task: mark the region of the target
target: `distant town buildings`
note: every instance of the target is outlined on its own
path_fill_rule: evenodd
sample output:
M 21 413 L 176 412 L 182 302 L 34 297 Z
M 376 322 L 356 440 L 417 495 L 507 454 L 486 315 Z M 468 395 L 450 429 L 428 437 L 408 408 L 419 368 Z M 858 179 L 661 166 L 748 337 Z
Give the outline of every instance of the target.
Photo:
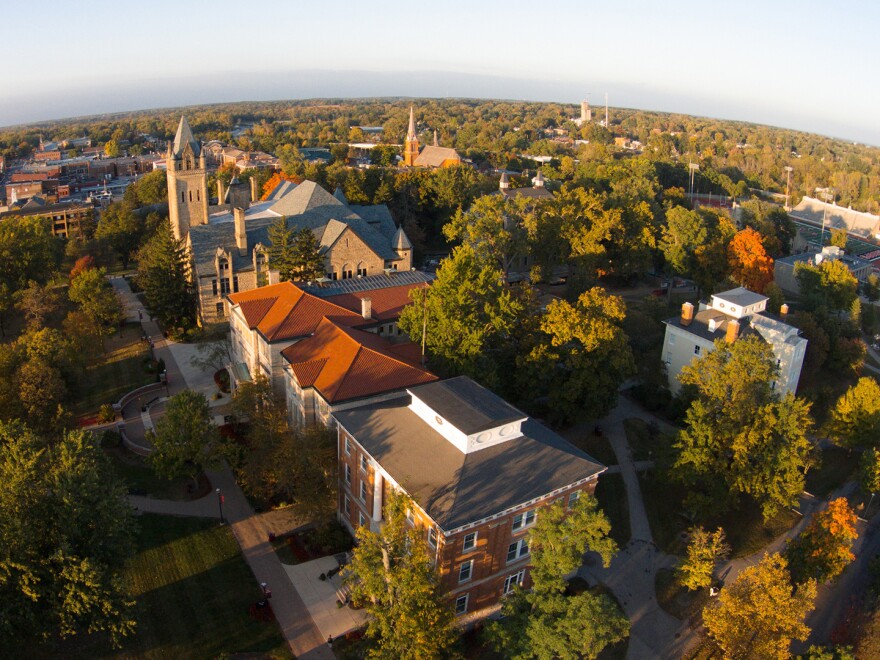
M 454 149 L 439 146 L 436 130 L 434 134 L 434 144 L 420 149 L 419 142 L 416 131 L 413 109 L 411 106 L 408 129 L 406 137 L 403 158 L 404 165 L 408 167 L 435 168 L 454 166 L 461 163 L 461 157 Z
M 732 343 L 745 336 L 757 335 L 770 345 L 776 358 L 779 376 L 771 386 L 781 394 L 796 392 L 806 349 L 807 340 L 799 335 L 799 330 L 784 320 L 788 310 L 784 304 L 780 317 L 774 317 L 765 311 L 768 298 L 741 287 L 713 295 L 708 303 L 701 302 L 697 311 L 692 303 L 687 302 L 682 305 L 681 315 L 665 321 L 666 327 L 662 355 L 667 370 L 670 389 L 676 394 L 680 388 L 678 377 L 683 367 L 714 349 L 716 340 L 720 339 Z
M 71 238 L 75 237 L 84 238 L 91 234 L 95 223 L 95 208 L 93 203 L 73 202 L 50 203 L 38 196 L 29 197 L 25 202 L 19 202 L 9 207 L 7 211 L 0 212 L 0 222 L 10 217 L 38 217 L 45 218 L 50 221 L 50 227 L 53 235 L 64 238 Z

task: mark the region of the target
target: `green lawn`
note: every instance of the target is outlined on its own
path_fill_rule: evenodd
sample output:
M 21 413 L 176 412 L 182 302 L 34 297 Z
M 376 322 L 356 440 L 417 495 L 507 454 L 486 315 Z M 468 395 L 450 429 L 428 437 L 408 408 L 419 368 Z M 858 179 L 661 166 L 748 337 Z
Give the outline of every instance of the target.
M 656 471 L 652 470 L 640 476 L 640 484 L 648 517 L 655 543 L 667 553 L 682 555 L 685 547 L 681 537 L 693 525 L 682 503 L 687 493 L 685 488 L 675 483 L 668 483 L 657 476 Z M 708 521 L 703 525 L 708 529 L 723 527 L 732 550 L 732 557 L 746 556 L 758 551 L 797 523 L 801 516 L 786 508 L 769 521 L 764 522 L 759 507 L 744 499 L 737 509 L 717 518 Z
M 683 621 L 700 614 L 710 598 L 707 588 L 694 591 L 690 591 L 682 586 L 676 581 L 674 571 L 670 569 L 660 569 L 655 576 L 655 588 L 658 605 L 668 613 Z
M 289 650 L 276 623 L 251 620 L 248 608 L 261 597 L 261 592 L 228 527 L 217 526 L 217 521 L 144 514 L 141 518 L 137 553 L 127 565 L 126 574 L 136 606 L 137 633 L 120 652 L 102 655 L 120 658 L 211 658 L 234 653 L 263 652 L 275 657 L 290 657 Z
M 606 437 L 602 435 L 597 435 L 591 430 L 573 440 L 573 444 L 606 466 L 618 464 L 616 456 Z
M 146 368 L 145 363 L 149 350 L 147 344 L 140 342 L 142 332 L 139 324 L 126 324 L 121 333 L 117 332 L 105 340 L 105 352 L 97 356 L 87 367 L 76 394 L 77 398 L 72 402 L 72 409 L 76 415 L 83 415 L 97 411 L 102 404 L 115 402 L 125 393 L 141 386 L 156 382 L 156 374 Z
M 171 480 L 163 479 L 156 474 L 145 458 L 120 447 L 105 450 L 118 474 L 122 477 L 128 487 L 129 493 L 139 495 L 147 495 L 158 499 L 175 500 L 181 501 L 194 499 L 207 493 L 206 486 L 210 487 L 204 476 L 200 482 L 199 492 L 191 492 L 192 480 L 184 477 Z
M 610 520 L 612 527 L 610 536 L 622 547 L 629 542 L 631 534 L 630 525 L 628 503 L 626 491 L 622 476 L 618 474 L 602 474 L 599 479 L 595 494 L 600 506 Z
M 825 498 L 834 490 L 854 477 L 859 465 L 859 458 L 858 454 L 836 446 L 831 446 L 822 450 L 820 454 L 820 464 L 809 471 L 806 478 L 806 491 L 820 498 Z

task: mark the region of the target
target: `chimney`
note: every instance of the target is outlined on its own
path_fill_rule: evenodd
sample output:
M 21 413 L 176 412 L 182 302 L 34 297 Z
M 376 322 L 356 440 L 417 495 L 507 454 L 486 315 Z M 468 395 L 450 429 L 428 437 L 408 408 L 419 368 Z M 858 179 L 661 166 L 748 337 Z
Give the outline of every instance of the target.
M 731 343 L 735 342 L 738 337 L 739 331 L 740 326 L 738 321 L 732 319 L 728 321 L 726 335 L 725 339 L 727 343 Z
M 503 172 L 500 179 L 499 186 L 500 190 L 504 190 L 509 189 L 509 178 L 506 172 Z
M 682 304 L 681 317 L 680 321 L 682 326 L 689 326 L 693 320 L 694 316 L 694 306 L 691 302 L 686 302 Z
M 371 298 L 366 297 L 361 299 L 361 309 L 362 317 L 368 320 L 372 318 L 371 309 Z
M 533 181 L 533 188 L 543 188 L 545 183 L 543 173 L 539 170 L 536 175 Z
M 223 205 L 225 202 L 225 195 L 226 191 L 222 180 L 218 179 L 217 184 L 218 205 Z
M 258 189 L 256 176 L 251 176 L 249 180 L 250 184 L 251 202 L 255 202 L 259 200 L 260 195 L 258 193 Z
M 245 223 L 245 209 L 237 207 L 233 209 L 235 237 L 237 247 L 240 255 L 245 256 L 248 250 Z
M 789 310 L 789 306 L 787 304 L 783 303 L 780 308 L 780 315 L 784 317 L 788 314 Z

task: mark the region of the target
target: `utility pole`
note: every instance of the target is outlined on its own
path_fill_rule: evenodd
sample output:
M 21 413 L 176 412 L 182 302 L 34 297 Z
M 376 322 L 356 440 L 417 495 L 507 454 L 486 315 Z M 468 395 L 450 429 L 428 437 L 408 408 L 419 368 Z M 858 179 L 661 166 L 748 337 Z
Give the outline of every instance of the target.
M 787 175 L 785 209 L 787 212 L 791 210 L 789 202 L 790 198 L 790 180 L 793 169 L 791 166 L 785 166 L 784 169 Z

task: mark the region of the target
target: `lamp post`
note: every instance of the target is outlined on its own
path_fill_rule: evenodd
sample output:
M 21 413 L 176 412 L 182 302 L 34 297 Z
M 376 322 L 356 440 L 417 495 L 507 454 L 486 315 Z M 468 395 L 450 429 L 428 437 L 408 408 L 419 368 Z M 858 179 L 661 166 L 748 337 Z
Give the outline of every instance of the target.
M 690 194 L 691 202 L 693 202 L 695 172 L 700 169 L 698 163 L 689 163 L 690 185 Z
M 225 524 L 223 513 L 223 507 L 224 497 L 221 492 L 220 487 L 216 488 L 216 492 L 218 500 L 219 513 L 220 517 L 220 523 L 221 525 Z
M 793 169 L 791 166 L 785 166 L 784 169 L 787 175 L 786 192 L 785 211 L 791 211 L 789 202 L 790 198 L 790 180 Z

